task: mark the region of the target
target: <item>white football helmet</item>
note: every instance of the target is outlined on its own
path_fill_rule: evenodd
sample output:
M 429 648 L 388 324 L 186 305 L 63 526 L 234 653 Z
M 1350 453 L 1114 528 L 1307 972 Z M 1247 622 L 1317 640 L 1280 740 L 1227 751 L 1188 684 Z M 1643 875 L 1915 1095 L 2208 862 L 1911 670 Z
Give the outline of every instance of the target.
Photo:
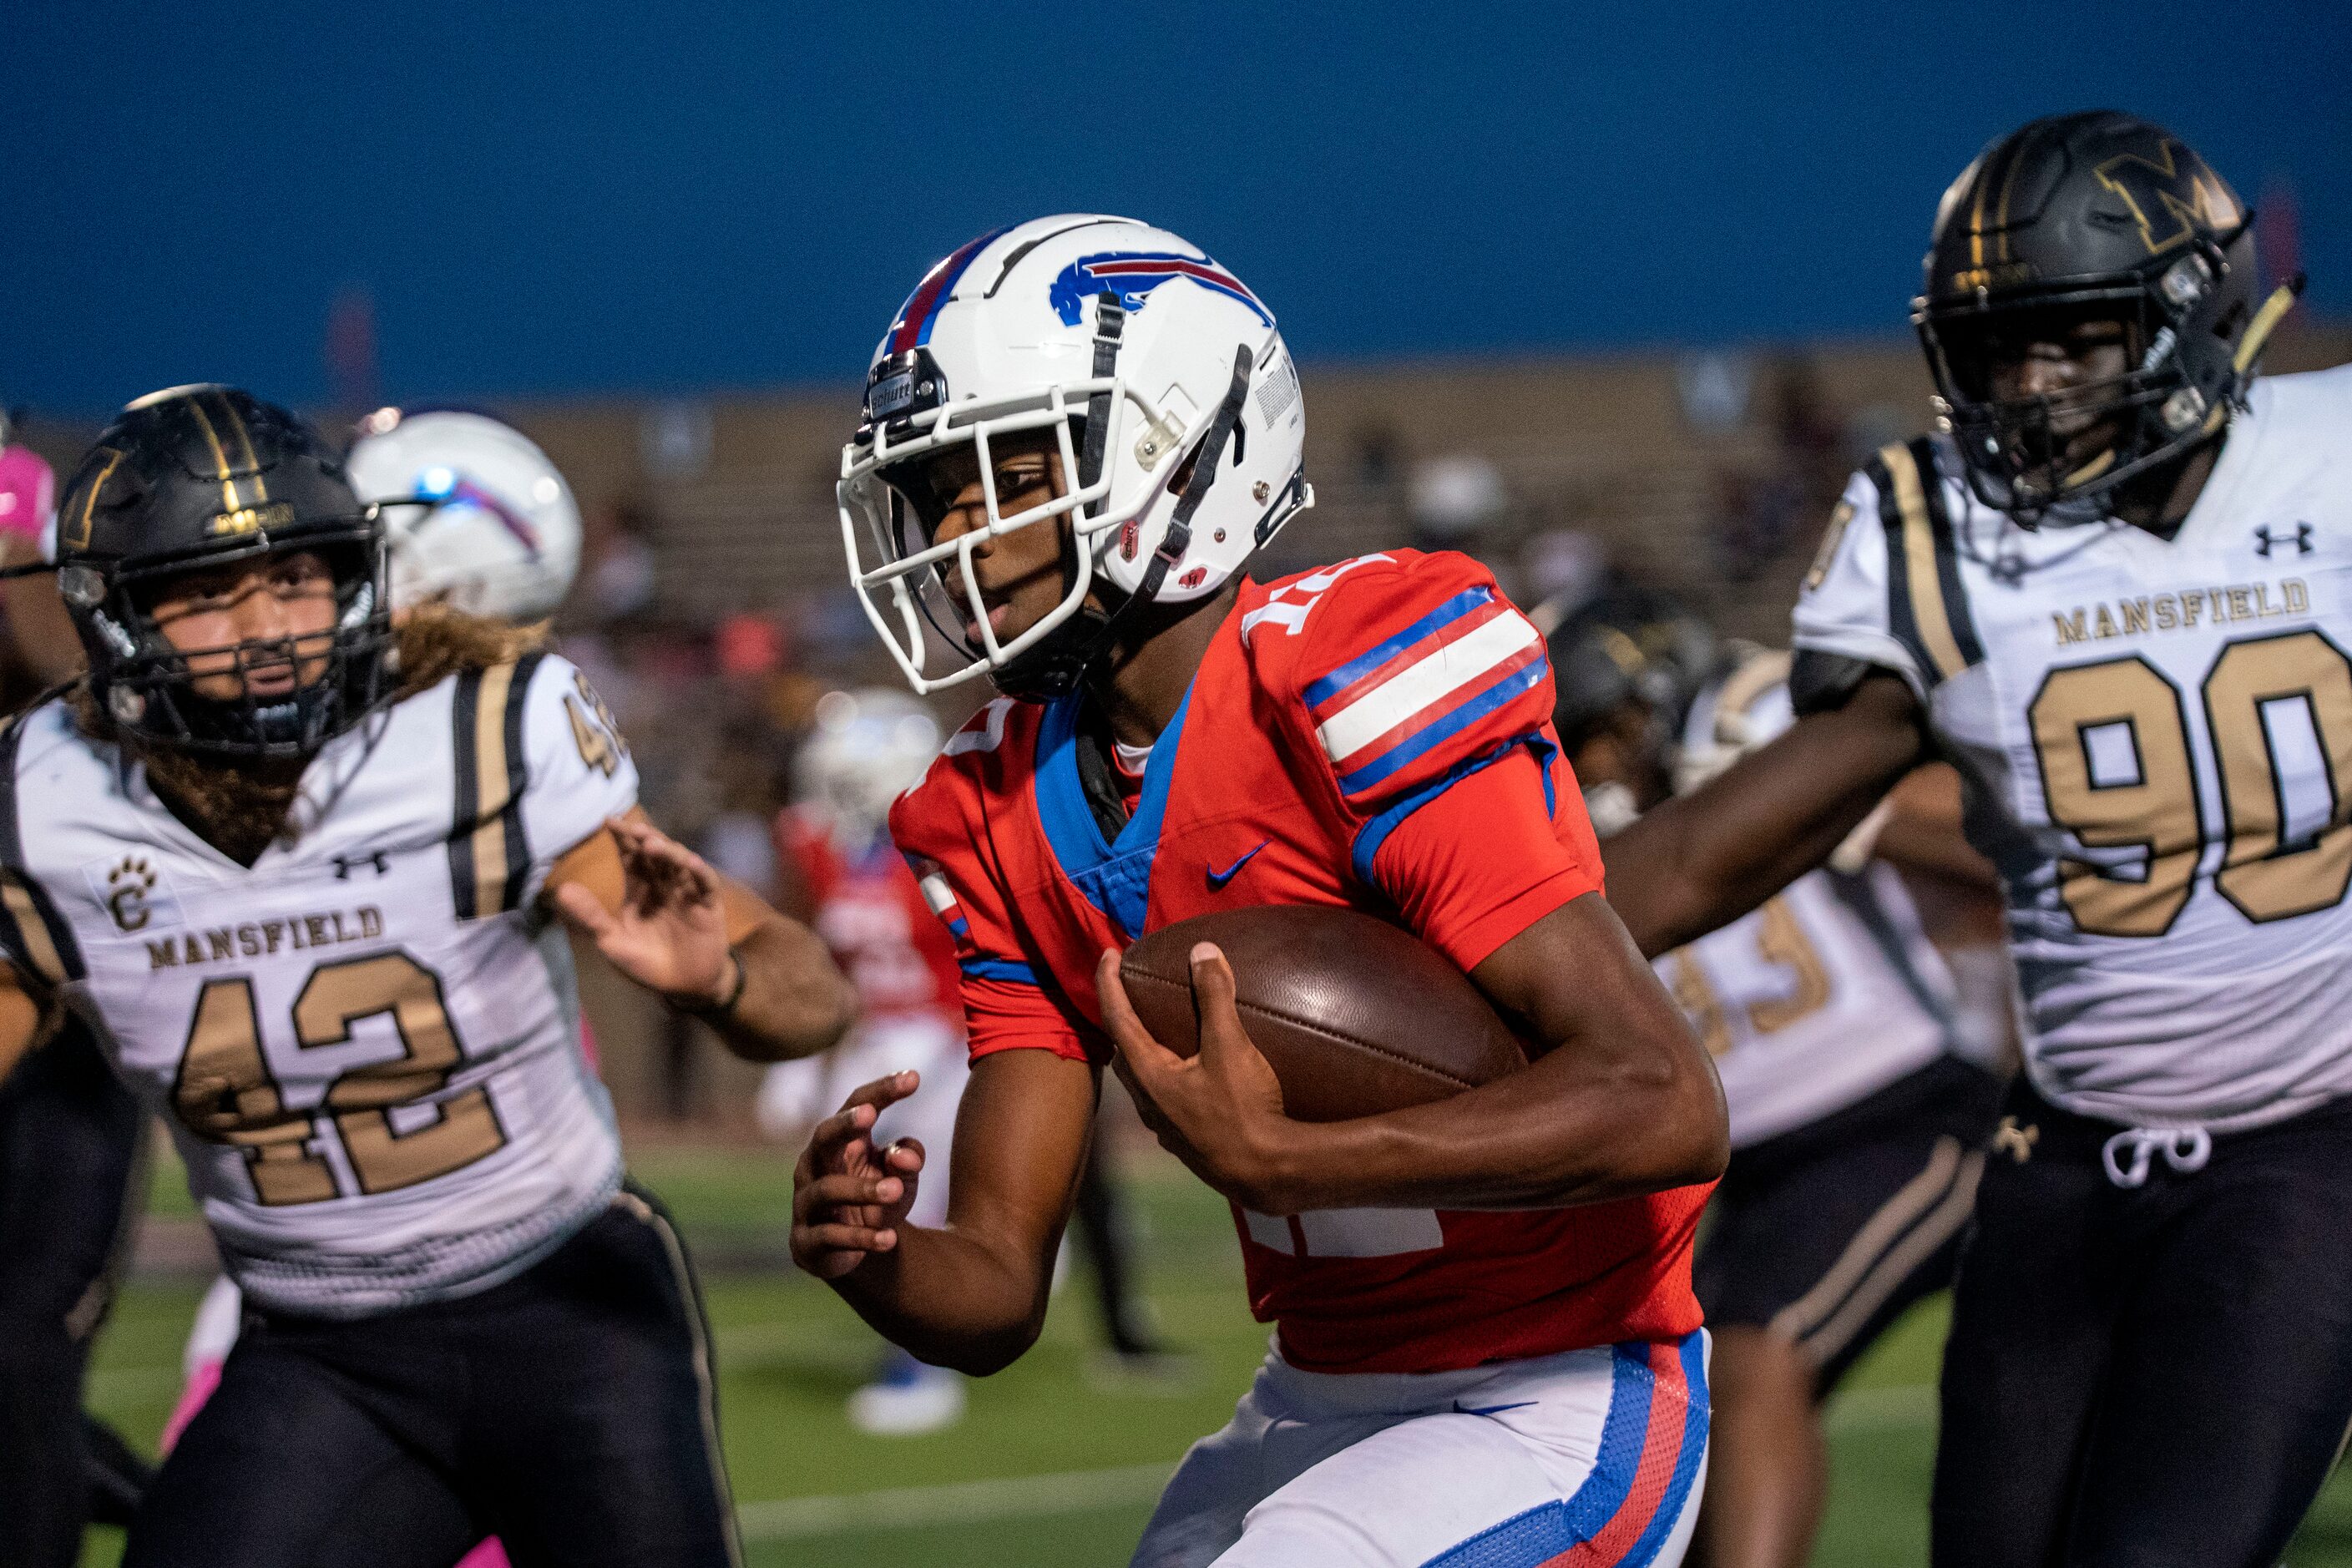
M 362 500 L 383 502 L 394 608 L 438 600 L 470 614 L 523 624 L 551 616 L 568 592 L 579 567 L 583 531 L 580 512 L 568 484 L 541 449 L 520 432 L 487 416 L 447 409 L 404 415 L 394 408 L 368 416 L 346 460 L 352 483 Z
M 1178 236 L 1121 217 L 1066 214 L 982 235 L 933 266 L 898 312 L 870 365 L 860 427 L 843 451 L 838 508 L 854 588 L 913 689 L 924 693 L 987 673 L 1017 696 L 1051 696 L 1071 689 L 1129 605 L 1188 602 L 1213 593 L 1313 497 L 1303 473 L 1304 412 L 1297 374 L 1270 313 L 1240 280 Z M 1074 546 L 1066 551 L 1062 601 L 1034 625 L 1001 644 L 990 625 L 971 557 L 984 539 L 1066 518 Z M 964 447 L 975 447 L 988 507 L 986 527 L 937 544 L 895 476 Z M 997 510 L 990 443 L 1041 428 L 1053 430 L 1066 483 L 1060 497 L 1006 517 Z M 943 674 L 928 670 L 925 618 L 967 662 Z M 1099 579 L 1109 611 L 1082 613 Z
M 834 840 L 848 852 L 862 850 L 884 831 L 889 808 L 898 796 L 919 783 L 942 746 L 940 723 L 928 707 L 904 692 L 882 688 L 829 691 L 816 702 L 814 727 L 795 757 L 795 797 L 803 803 L 819 806 L 830 816 Z

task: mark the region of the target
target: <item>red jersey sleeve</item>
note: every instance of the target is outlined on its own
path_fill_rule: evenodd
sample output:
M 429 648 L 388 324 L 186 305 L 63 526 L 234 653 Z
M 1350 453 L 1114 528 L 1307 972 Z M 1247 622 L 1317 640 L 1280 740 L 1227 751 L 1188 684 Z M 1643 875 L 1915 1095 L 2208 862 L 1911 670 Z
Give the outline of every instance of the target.
M 1287 689 L 1291 720 L 1326 773 L 1349 840 L 1351 871 L 1393 901 L 1410 927 L 1466 970 L 1552 909 L 1601 886 L 1600 856 L 1549 723 L 1555 697 L 1542 636 L 1475 562 L 1458 554 L 1396 551 L 1298 582 L 1312 596 L 1277 588 L 1269 602 L 1292 601 L 1275 644 L 1254 650 L 1270 682 Z
M 1371 879 L 1397 904 L 1408 925 L 1466 972 L 1551 910 L 1602 886 L 1601 858 L 1580 796 L 1565 762 L 1532 744 L 1510 748 L 1491 765 L 1465 774 L 1405 816 L 1371 848 Z
M 1087 1040 L 1095 1033 L 1027 950 L 975 845 L 971 826 L 986 805 L 978 785 L 949 755 L 935 763 L 923 782 L 895 803 L 890 816 L 890 834 L 917 878 L 925 903 L 953 939 L 969 1052 L 972 1060 L 1004 1049 L 1040 1048 L 1074 1060 L 1089 1060 Z
M 1464 555 L 1400 551 L 1338 577 L 1307 611 L 1294 663 L 1297 699 L 1343 801 L 1368 816 L 1497 748 L 1539 731 L 1552 717 L 1552 688 L 1542 635 L 1505 596 L 1486 569 Z

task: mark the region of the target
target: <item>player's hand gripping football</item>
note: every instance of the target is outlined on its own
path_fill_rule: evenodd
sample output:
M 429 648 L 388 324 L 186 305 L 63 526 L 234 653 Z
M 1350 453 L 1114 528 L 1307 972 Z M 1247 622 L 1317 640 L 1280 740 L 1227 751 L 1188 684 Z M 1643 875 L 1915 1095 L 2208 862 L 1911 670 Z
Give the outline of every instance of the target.
M 625 883 L 617 910 L 608 909 L 592 889 L 573 880 L 554 888 L 554 903 L 566 921 L 593 942 L 601 954 L 627 978 L 683 1006 L 723 1004 L 739 985 L 738 960 L 730 951 L 723 889 L 719 877 L 703 859 L 644 820 L 612 818 L 604 825 L 619 853 Z
M 797 1265 L 820 1279 L 837 1279 L 858 1267 L 871 1254 L 890 1252 L 898 1245 L 898 1230 L 916 1195 L 926 1152 L 918 1141 L 904 1138 L 878 1149 L 872 1141 L 871 1131 L 882 1110 L 915 1092 L 920 1075 L 906 1069 L 862 1086 L 849 1096 L 839 1111 L 818 1125 L 796 1164 L 790 1247 Z
M 1248 1037 L 1236 1005 L 1234 974 L 1219 947 L 1202 942 L 1189 954 L 1200 1045 L 1197 1057 L 1184 1059 L 1154 1038 L 1137 1017 L 1121 982 L 1118 953 L 1107 950 L 1098 964 L 1097 977 L 1103 1018 L 1118 1053 L 1113 1065 L 1136 1100 L 1139 1110 L 1162 1144 L 1212 1187 L 1243 1206 L 1265 1213 L 1280 1213 L 1278 1161 L 1296 1145 L 1300 1125 L 1285 1115 L 1281 1086 L 1270 1063 Z

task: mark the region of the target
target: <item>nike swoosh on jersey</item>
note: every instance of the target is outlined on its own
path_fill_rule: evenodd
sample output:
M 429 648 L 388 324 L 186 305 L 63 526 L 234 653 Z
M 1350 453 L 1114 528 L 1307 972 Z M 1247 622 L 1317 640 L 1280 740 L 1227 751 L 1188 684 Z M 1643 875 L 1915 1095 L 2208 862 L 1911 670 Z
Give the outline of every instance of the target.
M 1505 1412 L 1531 1406 L 1538 1403 L 1532 1400 L 1488 1406 L 1464 1406 L 1456 1400 L 1454 1408 L 1456 1413 L 1480 1416 L 1491 1416 Z
M 1213 890 L 1222 889 L 1234 878 L 1252 858 L 1267 846 L 1270 840 L 1265 840 L 1246 852 L 1222 871 L 1211 867 L 1206 872 L 1208 886 Z

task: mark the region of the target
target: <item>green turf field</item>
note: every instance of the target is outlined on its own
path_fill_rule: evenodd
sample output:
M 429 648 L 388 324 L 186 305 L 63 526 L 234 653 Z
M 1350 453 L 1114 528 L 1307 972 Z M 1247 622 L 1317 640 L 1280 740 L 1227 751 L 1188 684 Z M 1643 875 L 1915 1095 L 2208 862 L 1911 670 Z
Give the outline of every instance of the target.
M 1013 1369 L 975 1386 L 967 1421 L 941 1436 L 892 1441 L 864 1438 L 846 1426 L 841 1406 L 870 1357 L 872 1339 L 828 1290 L 761 1258 L 780 1258 L 790 1167 L 781 1156 L 739 1151 L 652 1150 L 636 1157 L 639 1173 L 667 1198 L 713 1267 L 707 1283 L 722 1375 L 722 1422 L 751 1562 L 761 1568 L 837 1563 L 849 1558 L 974 1568 L 1123 1564 L 1162 1477 L 1192 1437 L 1222 1425 L 1265 1342 L 1242 1304 L 1236 1251 L 1223 1205 L 1173 1166 L 1154 1165 L 1138 1184 L 1150 1234 L 1150 1289 L 1171 1338 L 1201 1352 L 1201 1374 L 1184 1387 L 1138 1386 L 1105 1380 L 1091 1353 L 1096 1333 L 1082 1279 L 1060 1296 L 1042 1342 Z M 1943 1318 L 1934 1302 L 1900 1326 L 1857 1372 L 1832 1413 L 1836 1481 L 1818 1563 L 1874 1568 L 1924 1563 L 1926 1482 L 1932 1447 L 1932 1380 Z M 202 1281 L 143 1279 L 129 1289 L 100 1346 L 90 1400 L 136 1443 L 151 1446 L 176 1394 L 180 1345 Z M 2299 1568 L 2352 1568 L 2352 1482 L 2332 1488 L 2289 1561 Z M 158 1174 L 157 1212 L 185 1215 L 175 1171 Z M 87 1563 L 113 1564 L 120 1538 L 94 1531 Z

